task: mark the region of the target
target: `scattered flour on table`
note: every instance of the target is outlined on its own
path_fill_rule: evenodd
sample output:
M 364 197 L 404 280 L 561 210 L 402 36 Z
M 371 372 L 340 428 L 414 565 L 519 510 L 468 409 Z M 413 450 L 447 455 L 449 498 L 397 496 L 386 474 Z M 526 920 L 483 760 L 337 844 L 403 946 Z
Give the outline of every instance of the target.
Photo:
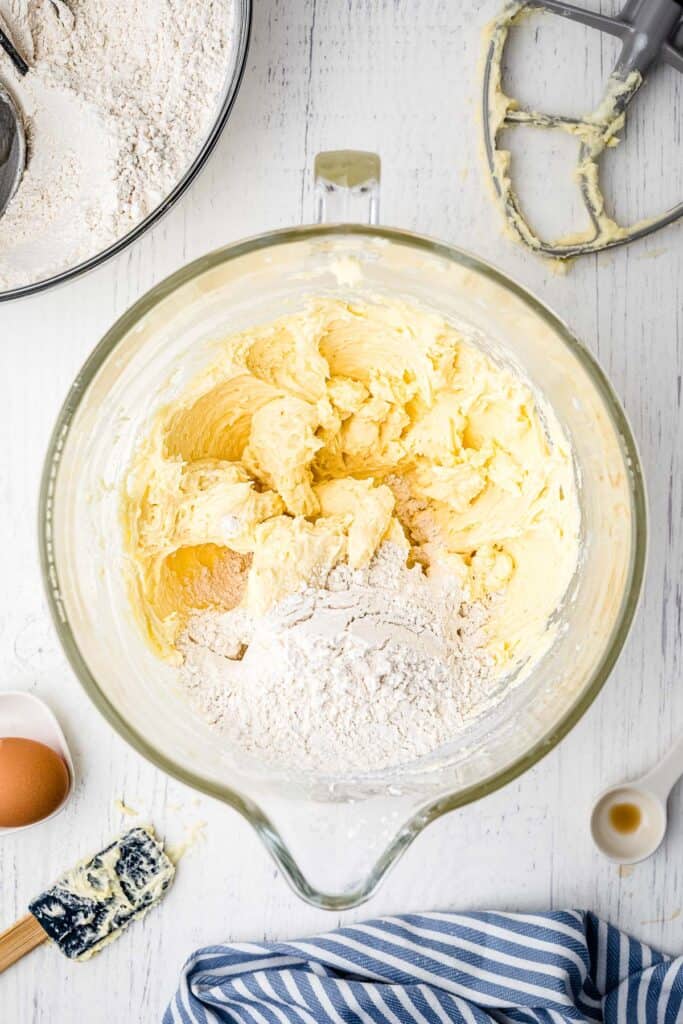
M 489 702 L 496 683 L 492 662 L 483 645 L 487 611 L 483 604 L 464 605 L 458 585 L 446 572 L 426 576 L 419 566 L 407 568 L 403 549 L 385 542 L 367 569 L 355 570 L 340 564 L 323 579 L 284 599 L 262 617 L 254 618 L 243 610 L 199 612 L 192 618 L 179 644 L 185 660 L 179 675 L 193 705 L 226 738 L 262 760 L 288 767 L 332 771 L 377 769 L 404 762 L 431 752 L 454 737 L 468 719 Z
M 30 157 L 22 182 L 5 215 L 0 218 L 0 289 L 28 284 L 74 266 L 108 247 L 151 213 L 175 186 L 196 155 L 213 122 L 233 60 L 233 0 L 0 0 L 0 20 L 31 67 L 23 79 L 0 48 L 0 83 L 12 93 L 24 116 Z

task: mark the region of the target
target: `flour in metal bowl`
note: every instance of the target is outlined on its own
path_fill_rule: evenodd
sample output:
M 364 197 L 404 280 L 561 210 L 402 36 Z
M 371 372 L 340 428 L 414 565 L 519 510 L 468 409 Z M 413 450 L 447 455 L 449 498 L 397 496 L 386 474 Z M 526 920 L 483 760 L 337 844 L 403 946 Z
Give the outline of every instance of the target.
M 0 223 L 0 290 L 24 287 L 70 269 L 101 252 L 131 231 L 163 202 L 195 159 L 214 121 L 235 56 L 235 0 L 0 0 L 0 16 L 30 68 L 23 78 L 0 50 L 0 82 L 11 92 L 21 109 L 27 131 L 29 158 L 20 187 Z

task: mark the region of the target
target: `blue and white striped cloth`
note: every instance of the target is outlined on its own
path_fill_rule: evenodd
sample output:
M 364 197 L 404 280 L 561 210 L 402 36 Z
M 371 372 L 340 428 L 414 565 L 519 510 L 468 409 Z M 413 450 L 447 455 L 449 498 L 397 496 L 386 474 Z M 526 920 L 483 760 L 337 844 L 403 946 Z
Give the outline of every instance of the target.
M 655 951 L 593 915 L 582 911 L 560 911 L 540 914 L 474 913 L 429 913 L 379 918 L 309 939 L 274 943 L 239 943 L 203 948 L 187 961 L 178 991 L 165 1013 L 164 1024 L 371 1024 L 444 1024 L 451 1021 L 460 1024 L 555 1024 L 603 1021 L 612 1024 L 672 1024 L 683 1021 L 683 957 L 673 959 Z

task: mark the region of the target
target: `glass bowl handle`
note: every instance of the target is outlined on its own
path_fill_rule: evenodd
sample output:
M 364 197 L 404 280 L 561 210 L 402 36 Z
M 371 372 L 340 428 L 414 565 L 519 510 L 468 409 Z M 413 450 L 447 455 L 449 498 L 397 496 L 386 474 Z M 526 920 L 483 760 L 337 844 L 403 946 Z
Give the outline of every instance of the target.
M 379 223 L 379 206 L 381 167 L 380 157 L 376 154 L 362 151 L 338 150 L 318 153 L 314 163 L 315 195 L 315 223 L 354 223 L 375 225 Z

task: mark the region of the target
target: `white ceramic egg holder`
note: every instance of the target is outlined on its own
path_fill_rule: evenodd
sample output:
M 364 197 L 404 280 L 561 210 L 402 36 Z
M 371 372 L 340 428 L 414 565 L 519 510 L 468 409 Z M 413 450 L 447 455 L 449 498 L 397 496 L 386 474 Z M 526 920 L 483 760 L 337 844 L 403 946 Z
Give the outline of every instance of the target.
M 0 836 L 30 828 L 50 819 L 62 811 L 73 791 L 75 778 L 73 761 L 63 732 L 54 714 L 43 701 L 31 694 L 19 691 L 0 692 L 0 738 L 20 737 L 37 741 L 51 748 L 62 757 L 67 766 L 69 774 L 69 787 L 62 802 L 51 814 L 37 822 L 27 825 L 15 827 L 0 827 Z

